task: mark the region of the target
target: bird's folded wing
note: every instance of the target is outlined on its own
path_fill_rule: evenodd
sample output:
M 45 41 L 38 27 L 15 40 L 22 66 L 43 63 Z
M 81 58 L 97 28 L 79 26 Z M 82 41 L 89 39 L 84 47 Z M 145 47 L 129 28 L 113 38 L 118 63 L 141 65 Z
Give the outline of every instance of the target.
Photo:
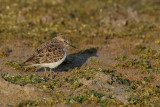
M 24 62 L 24 65 L 41 64 L 44 63 L 51 63 L 56 62 L 61 59 L 62 59 L 65 54 L 65 52 L 63 48 L 63 47 L 58 44 L 54 43 L 56 44 L 45 45 L 45 47 L 36 49 L 35 53 L 29 58 Z

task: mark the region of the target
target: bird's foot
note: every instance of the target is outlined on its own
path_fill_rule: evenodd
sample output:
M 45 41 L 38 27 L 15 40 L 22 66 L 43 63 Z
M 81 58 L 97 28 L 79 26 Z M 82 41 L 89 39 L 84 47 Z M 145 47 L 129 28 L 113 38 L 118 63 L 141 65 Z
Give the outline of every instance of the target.
M 53 72 L 52 71 L 49 75 L 49 77 L 51 80 L 55 78 L 55 76 Z

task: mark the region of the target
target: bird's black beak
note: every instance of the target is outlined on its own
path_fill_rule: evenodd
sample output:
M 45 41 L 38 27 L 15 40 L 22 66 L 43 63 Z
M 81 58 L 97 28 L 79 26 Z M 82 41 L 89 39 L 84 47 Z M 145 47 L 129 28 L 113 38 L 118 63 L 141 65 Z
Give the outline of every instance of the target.
M 73 45 L 72 45 L 69 43 L 67 43 L 68 45 L 76 49 L 77 49 L 77 47 Z

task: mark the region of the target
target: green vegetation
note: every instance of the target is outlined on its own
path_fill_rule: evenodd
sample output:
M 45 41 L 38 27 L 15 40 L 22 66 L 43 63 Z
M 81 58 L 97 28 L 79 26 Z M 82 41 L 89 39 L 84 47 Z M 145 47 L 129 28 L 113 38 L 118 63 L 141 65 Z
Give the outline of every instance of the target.
M 26 100 L 28 101 L 20 102 L 22 103 L 18 104 L 18 107 L 30 106 L 34 106 L 32 107 L 36 106 L 37 106 L 37 105 L 36 101 Z
M 3 78 L 7 81 L 11 82 L 12 83 L 22 85 L 22 86 L 28 84 L 28 83 L 33 84 L 42 83 L 40 82 L 44 80 L 45 79 L 41 77 L 34 74 L 30 75 L 23 75 L 25 76 L 14 74 L 2 74 L 2 78 Z
M 144 105 L 153 106 L 157 106 L 159 105 L 159 101 L 158 97 L 160 96 L 159 91 L 160 91 L 158 87 L 160 86 L 153 86 L 152 83 L 154 81 L 154 77 L 150 75 L 149 76 L 145 76 L 142 80 L 141 78 L 142 81 L 131 81 L 128 79 L 122 77 L 122 75 L 116 75 L 117 77 L 117 81 L 121 84 L 123 84 L 131 87 L 130 89 L 126 89 L 130 92 L 132 92 L 132 94 L 128 100 L 129 101 L 129 105 L 146 106 Z M 126 56 L 115 57 L 115 59 L 120 62 L 115 66 L 119 67 L 123 69 L 139 69 L 139 73 L 140 72 L 144 74 L 148 73 L 149 74 L 155 72 L 159 74 L 160 72 L 160 68 L 157 68 L 153 66 L 149 63 L 149 61 L 133 59 Z M 136 51 L 141 52 L 145 49 L 147 49 L 140 45 L 139 45 Z
M 75 90 L 82 86 L 83 86 L 83 84 L 78 82 L 78 78 L 94 79 L 94 77 L 95 73 L 99 73 L 101 72 L 107 74 L 105 75 L 109 74 L 115 77 L 117 82 L 120 84 L 130 86 L 128 87 L 132 87 L 127 91 L 134 93 L 133 94 L 129 99 L 128 98 L 129 104 L 136 105 L 143 105 L 150 104 L 143 101 L 147 101 L 152 102 L 152 97 L 158 97 L 159 95 L 159 90 L 158 86 L 156 87 L 151 86 L 151 84 L 149 84 L 150 80 L 150 77 L 146 77 L 144 78 L 144 82 L 135 81 L 131 81 L 127 79 L 125 79 L 122 75 L 115 72 L 115 71 L 108 69 L 109 70 L 93 69 L 87 68 L 89 69 L 84 69 L 78 70 L 80 69 L 75 69 L 69 72 L 73 75 L 69 75 L 65 77 L 57 78 L 59 79 L 56 78 L 52 80 L 46 80 L 43 78 L 39 76 L 35 75 L 24 75 L 24 76 L 13 74 L 2 74 L 2 76 L 4 79 L 13 83 L 16 84 L 24 85 L 28 83 L 35 84 L 37 87 L 45 89 L 52 91 L 52 89 L 61 88 L 68 90 Z M 101 100 L 101 98 L 105 95 L 97 92 L 93 90 L 89 90 L 87 91 L 86 91 L 74 94 L 75 95 L 69 94 L 69 95 L 67 99 L 63 99 L 64 95 L 64 93 L 63 91 L 59 93 L 56 97 L 50 99 L 48 103 L 51 102 L 54 104 L 54 101 L 52 100 L 60 101 L 59 103 L 65 102 L 66 103 L 74 104 L 78 103 L 87 104 L 99 104 L 103 106 L 119 104 L 121 102 L 117 102 L 116 104 L 116 99 L 112 98 L 105 97 L 105 99 Z M 30 102 L 26 101 L 28 102 L 23 102 L 18 105 L 41 105 L 41 104 L 43 101 L 33 101 Z M 155 93 L 153 94 L 149 94 L 147 98 L 146 95 L 142 96 L 137 96 L 140 95 L 146 94 L 146 93 L 148 89 L 149 93 Z M 136 94 L 136 95 L 134 94 L 135 92 Z M 59 97 L 62 96 L 62 98 Z M 140 87 L 142 88 L 137 88 Z
M 1 5 L 2 14 L 1 16 L 0 39 L 2 43 L 7 39 L 15 40 L 14 38 L 22 40 L 23 39 L 28 39 L 33 41 L 31 42 L 26 40 L 26 44 L 30 46 L 37 47 L 41 43 L 47 40 L 56 36 L 60 33 L 68 36 L 72 42 L 76 43 L 77 45 L 82 43 L 89 44 L 99 44 L 99 42 L 97 42 L 97 38 L 102 38 L 107 35 L 106 39 L 117 37 L 128 37 L 137 35 L 139 37 L 143 37 L 147 33 L 152 32 L 156 32 L 160 29 L 158 27 L 150 23 L 145 21 L 141 21 L 137 22 L 136 20 L 127 21 L 125 26 L 123 26 L 123 32 L 119 32 L 115 31 L 114 25 L 111 20 L 110 26 L 107 26 L 104 21 L 108 19 L 110 14 L 107 10 L 107 8 L 115 8 L 115 3 L 120 8 L 113 18 L 117 16 L 121 12 L 127 15 L 128 13 L 123 10 L 122 6 L 128 7 L 134 1 L 126 2 L 124 0 L 120 1 L 115 0 L 115 1 L 110 0 L 106 1 L 102 0 L 101 1 L 95 0 L 89 0 L 81 2 L 81 0 L 73 1 L 75 0 L 65 0 L 64 3 L 56 4 L 56 1 L 51 1 L 49 0 L 43 3 L 42 1 L 27 1 L 23 0 L 21 1 L 17 0 L 17 2 L 12 3 L 9 1 L 0 1 Z M 134 2 L 134 8 L 138 11 L 146 11 L 139 13 L 144 13 L 149 10 L 147 9 L 149 6 L 155 7 L 152 9 L 158 9 L 157 4 L 159 3 L 154 2 L 152 3 L 144 1 L 138 2 Z M 146 6 L 146 8 L 137 9 L 137 5 L 141 7 Z M 2 4 L 4 3 L 9 5 L 7 6 Z M 158 14 L 159 11 L 153 12 Z M 89 8 L 88 5 L 93 5 Z M 101 43 L 105 43 L 105 41 L 102 41 Z M 126 3 L 125 5 L 122 3 Z
M 31 72 L 35 71 L 35 67 L 25 67 L 20 63 L 16 61 L 12 60 L 8 60 L 10 61 L 5 62 L 5 64 L 10 66 L 17 70 L 19 70 L 27 72 Z
M 52 80 L 44 79 L 43 77 L 36 75 L 23 75 L 25 76 L 14 74 L 2 74 L 2 78 L 3 78 L 8 81 L 14 83 L 14 84 L 25 85 L 29 83 L 31 84 L 35 84 L 36 87 L 44 89 L 49 93 L 57 89 L 62 89 L 75 91 L 79 88 L 85 85 L 82 85 L 84 84 L 78 82 L 78 79 L 83 78 L 94 80 L 94 77 L 96 73 L 104 73 L 104 74 L 113 76 L 116 80 L 118 84 L 125 85 L 131 87 L 125 90 L 132 93 L 132 94 L 128 99 L 128 105 L 153 105 L 151 104 L 156 105 L 158 103 L 153 103 L 152 98 L 156 98 L 155 99 L 156 102 L 160 101 L 157 99 L 160 95 L 159 94 L 160 90 L 159 86 L 153 86 L 149 83 L 151 82 L 153 78 L 149 77 L 145 77 L 143 82 L 137 81 L 129 81 L 131 80 L 125 78 L 120 74 L 110 69 L 106 70 L 98 69 L 93 69 L 89 68 L 87 69 L 75 69 L 69 72 L 73 75 L 64 76 L 66 77 L 56 78 Z M 51 98 L 45 100 L 29 101 L 22 102 L 18 105 L 20 106 L 29 105 L 31 106 L 36 105 L 51 105 L 56 103 L 54 100 L 58 101 L 60 103 L 65 103 L 74 105 L 81 104 L 90 104 L 97 105 L 97 104 L 102 106 L 113 105 L 121 104 L 122 103 L 111 96 L 113 95 L 106 96 L 102 93 L 93 90 L 89 90 L 86 86 L 85 90 L 87 91 L 83 91 L 77 92 L 79 93 L 64 95 L 65 91 L 55 91 L 55 92 Z
M 141 44 L 136 44 L 133 50 L 133 53 L 139 55 L 140 58 L 145 59 L 159 59 L 160 57 L 160 50 L 156 50 L 151 48 L 152 47 L 147 47 Z
M 74 104 L 78 103 L 83 104 L 93 104 L 105 106 L 110 105 L 114 105 L 119 103 L 118 101 L 116 104 L 116 99 L 111 96 L 110 96 L 103 98 L 105 95 L 96 91 L 88 89 L 88 88 L 86 85 L 85 91 L 79 91 L 77 94 L 75 90 L 85 85 L 81 83 L 78 80 L 81 78 L 85 78 L 88 80 L 94 80 L 96 72 L 97 73 L 102 73 L 109 74 L 114 72 L 113 70 L 107 69 L 109 70 L 95 69 L 88 68 L 86 69 L 78 69 L 76 68 L 75 70 L 69 71 L 71 75 L 66 75 L 68 76 L 52 79 L 54 80 L 44 79 L 43 77 L 36 75 L 28 75 L 10 74 L 2 74 L 2 78 L 6 79 L 5 80 L 15 84 L 24 85 L 29 84 L 33 84 L 37 87 L 46 90 L 46 92 L 51 93 L 52 93 L 52 91 L 57 89 L 61 89 L 61 91 L 55 91 L 55 93 L 53 93 L 53 97 L 44 100 L 35 100 L 37 101 L 28 100 L 20 103 L 19 106 L 25 106 L 30 105 L 28 106 L 43 105 L 48 105 L 50 106 L 56 103 L 57 100 L 60 103 Z M 63 93 L 62 89 L 69 90 L 75 92 L 75 94 L 64 95 L 65 94 L 65 90 Z M 47 104 L 43 103 L 46 102 L 47 102 Z
M 91 62 L 98 63 L 100 62 L 95 59 L 91 59 Z
M 122 57 L 116 57 L 115 59 L 119 61 L 119 62 L 116 66 L 124 69 L 128 68 L 129 69 L 140 69 L 142 73 L 146 73 L 149 72 L 147 73 L 155 72 L 160 73 L 160 68 L 155 66 L 152 66 L 149 61 L 145 60 L 141 60 L 129 58 L 125 56 L 120 56 Z
M 103 94 L 95 92 L 94 90 L 88 90 L 90 91 L 85 91 L 81 94 L 79 95 L 75 95 L 74 97 L 74 95 L 70 98 L 66 99 L 67 104 L 68 103 L 72 103 L 76 102 L 83 103 L 86 101 L 88 101 L 88 104 L 91 104 L 90 100 L 94 102 L 91 103 L 97 103 L 100 102 L 100 98 L 104 96 Z M 91 97 L 93 98 L 90 98 Z M 96 102 L 95 101 L 96 99 Z

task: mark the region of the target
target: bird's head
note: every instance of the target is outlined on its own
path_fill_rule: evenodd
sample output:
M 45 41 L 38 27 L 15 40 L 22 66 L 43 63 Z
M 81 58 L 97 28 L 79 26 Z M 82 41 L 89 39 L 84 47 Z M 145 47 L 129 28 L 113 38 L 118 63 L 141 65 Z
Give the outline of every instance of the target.
M 69 43 L 68 38 L 62 35 L 57 37 L 56 37 L 59 41 L 63 42 L 66 46 L 70 46 L 74 48 L 76 48 L 76 47 Z

